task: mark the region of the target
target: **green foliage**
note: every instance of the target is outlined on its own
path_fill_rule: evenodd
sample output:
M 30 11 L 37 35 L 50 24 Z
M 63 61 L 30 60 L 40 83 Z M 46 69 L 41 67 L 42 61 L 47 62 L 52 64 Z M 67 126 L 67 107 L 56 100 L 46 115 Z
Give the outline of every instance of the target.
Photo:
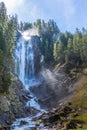
M 17 27 L 16 24 L 16 18 L 14 16 L 10 17 L 10 16 L 8 17 L 6 13 L 6 8 L 3 2 L 1 2 L 0 5 L 0 92 L 4 92 L 8 90 L 9 86 L 11 83 L 11 78 L 10 69 L 10 65 L 12 58 L 12 54 L 14 53 L 12 53 L 14 45 L 16 31 Z
M 42 22 L 39 18 L 34 24 L 34 25 L 38 30 L 40 37 L 41 45 L 40 46 L 41 52 L 44 56 L 45 62 L 53 61 L 54 57 L 53 56 L 54 51 L 53 53 L 54 43 L 55 42 L 56 42 L 58 37 L 59 31 L 59 29 L 56 24 L 53 20 L 50 20 L 46 23 L 43 19 Z
M 58 63 L 65 63 L 63 62 L 68 63 L 75 64 L 76 67 L 83 65 L 86 66 L 87 64 L 87 29 L 86 31 L 83 27 L 82 32 L 77 29 L 76 30 L 75 34 L 72 35 L 72 34 L 68 32 L 62 33 L 59 34 L 59 39 L 57 43 L 54 43 L 54 60 Z
M 74 54 L 73 51 L 73 40 L 69 38 L 68 41 L 67 46 L 66 53 L 65 57 L 66 55 L 65 59 L 66 63 L 68 63 L 72 61 L 73 59 Z
M 54 43 L 54 49 L 53 53 L 54 59 L 57 63 L 58 61 L 58 43 Z
M 64 63 L 65 57 L 65 50 L 64 52 L 65 48 L 64 45 L 61 41 L 58 45 L 58 60 L 60 63 Z
M 75 120 L 78 120 L 83 122 L 83 128 L 81 129 L 87 128 L 87 75 L 82 75 L 82 78 L 81 76 L 79 81 L 78 79 L 78 81 L 75 85 L 76 91 L 77 91 L 74 95 L 71 100 L 71 105 L 72 103 L 71 107 L 76 110 L 75 113 L 77 110 L 78 115 L 77 113 L 77 116 L 73 116 L 74 121 Z M 85 68 L 84 72 L 86 70 Z
M 34 23 L 24 22 L 25 23 L 21 22 L 20 23 L 19 25 L 18 22 L 17 15 L 10 17 L 10 16 L 8 17 L 6 12 L 6 8 L 3 2 L 1 2 L 0 5 L 0 71 L 1 69 L 0 76 L 0 88 L 2 85 L 2 79 L 1 77 L 6 74 L 10 77 L 10 73 L 6 73 L 10 71 L 10 65 L 12 58 L 15 38 L 16 30 L 18 29 L 22 31 L 33 28 L 34 27 L 38 29 L 39 34 L 41 43 L 40 44 L 40 48 L 41 52 L 44 56 L 44 59 L 46 63 L 52 62 L 64 64 L 62 63 L 69 63 L 73 64 L 77 67 L 81 65 L 86 66 L 87 66 L 87 30 L 84 28 L 82 28 L 82 31 L 78 31 L 80 30 L 77 28 L 75 33 L 73 34 L 69 32 L 66 31 L 65 33 L 61 32 L 60 31 L 56 23 L 52 20 L 51 19 L 47 22 L 46 22 L 43 20 L 39 19 L 35 22 Z M 6 83 L 8 78 L 9 82 L 10 81 L 8 77 L 5 81 Z M 3 72 L 4 70 L 4 74 Z M 3 85 L 4 87 L 4 84 Z
M 16 25 L 18 25 L 18 29 L 22 31 L 23 31 L 33 28 L 33 27 L 32 23 L 25 22 L 23 23 L 24 22 L 19 22 L 21 23 Z
M 79 30 L 77 27 L 76 30 L 75 34 L 73 34 L 69 32 L 66 31 L 65 33 L 59 31 L 59 29 L 55 22 L 53 20 L 49 20 L 48 22 L 43 21 L 45 20 L 38 19 L 34 24 L 34 25 L 38 30 L 40 38 L 41 43 L 40 46 L 41 53 L 44 55 L 45 62 L 50 62 L 51 60 L 51 62 L 55 61 L 57 63 L 61 63 L 63 64 L 64 62 L 67 63 L 75 64 L 77 68 L 79 65 L 83 65 L 86 66 L 87 64 L 87 29 L 86 31 L 83 27 L 81 32 L 80 30 L 79 32 Z

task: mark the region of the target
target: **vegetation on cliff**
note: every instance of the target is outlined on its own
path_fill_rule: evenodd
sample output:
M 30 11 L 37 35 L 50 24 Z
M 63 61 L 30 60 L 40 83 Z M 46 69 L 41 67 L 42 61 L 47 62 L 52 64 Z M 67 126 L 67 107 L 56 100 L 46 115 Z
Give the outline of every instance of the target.
M 7 16 L 7 13 L 6 8 L 3 2 L 1 2 L 0 5 L 0 92 L 6 92 L 8 89 L 11 83 L 11 74 L 10 69 L 11 71 L 11 66 L 13 51 L 14 44 L 15 38 L 15 28 L 16 30 L 15 22 L 15 18 L 12 16 L 13 17 Z
M 75 64 L 76 67 L 86 66 L 87 64 L 87 50 L 86 52 L 87 46 L 87 30 L 83 27 L 81 31 L 77 28 L 76 27 L 75 33 L 73 33 L 66 31 L 65 33 L 61 32 L 61 31 L 54 20 L 51 19 L 47 22 L 43 21 L 45 20 L 38 19 L 36 22 L 32 23 L 23 23 L 21 22 L 17 27 L 23 31 L 27 29 L 33 28 L 34 27 L 38 29 L 38 31 L 41 43 L 40 46 L 41 53 L 45 56 L 44 57 L 46 63 L 53 62 L 56 64 L 61 63 L 61 64 L 68 63 Z

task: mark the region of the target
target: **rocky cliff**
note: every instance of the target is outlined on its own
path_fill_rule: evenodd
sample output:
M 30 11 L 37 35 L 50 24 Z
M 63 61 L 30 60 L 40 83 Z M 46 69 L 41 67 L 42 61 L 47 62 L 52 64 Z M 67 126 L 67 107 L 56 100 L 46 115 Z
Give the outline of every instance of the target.
M 29 111 L 25 111 L 25 104 L 28 99 L 29 101 L 29 96 L 28 98 L 29 93 L 24 90 L 22 85 L 20 81 L 19 81 L 17 77 L 13 76 L 13 82 L 11 86 L 9 87 L 9 91 L 6 93 L 0 94 L 0 130 L 5 130 L 3 129 L 9 130 L 10 128 L 10 126 L 14 119 L 15 120 L 17 118 L 19 118 L 23 116 L 24 117 L 29 114 L 30 114 Z

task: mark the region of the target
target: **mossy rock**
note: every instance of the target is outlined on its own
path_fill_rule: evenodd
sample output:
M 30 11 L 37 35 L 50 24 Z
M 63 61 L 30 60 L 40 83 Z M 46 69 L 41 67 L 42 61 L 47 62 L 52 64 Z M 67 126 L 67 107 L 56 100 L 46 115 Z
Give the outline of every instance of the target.
M 5 97 L 7 96 L 0 96 L 0 110 L 5 112 L 9 111 L 9 109 L 10 101 Z

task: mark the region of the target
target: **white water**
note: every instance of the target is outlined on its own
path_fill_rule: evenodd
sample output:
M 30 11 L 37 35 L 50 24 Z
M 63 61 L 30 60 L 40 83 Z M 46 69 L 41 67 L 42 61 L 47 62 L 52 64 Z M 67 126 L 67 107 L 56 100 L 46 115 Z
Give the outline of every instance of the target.
M 28 31 L 21 33 L 21 36 L 16 44 L 14 56 L 15 58 L 15 74 L 17 74 L 20 80 L 23 84 L 24 88 L 29 91 L 29 87 L 34 87 L 36 84 L 36 87 L 39 83 L 40 85 L 40 81 L 35 78 L 35 71 L 34 58 L 34 54 L 32 42 L 31 37 L 33 35 L 35 35 L 34 29 L 33 31 L 28 30 L 30 31 Z M 33 118 L 35 118 L 39 116 L 44 112 L 46 112 L 45 110 L 41 109 L 39 104 L 38 103 L 35 99 L 35 97 L 34 97 L 26 103 L 27 108 L 28 107 L 32 107 L 40 111 L 36 116 L 29 117 L 17 119 L 15 122 L 13 122 L 11 130 L 26 130 L 26 128 L 30 128 L 27 130 L 30 130 L 31 127 L 35 127 L 37 123 L 38 122 L 33 121 Z M 19 125 L 21 124 L 21 120 L 22 121 L 28 122 L 24 125 Z M 38 127 L 42 127 L 42 123 L 41 126 Z
M 40 124 L 36 121 L 34 121 L 34 119 L 39 117 L 43 114 L 41 113 L 39 113 L 35 116 L 28 117 L 24 118 L 18 119 L 12 124 L 12 126 L 11 130 L 32 130 L 32 128 L 34 128 L 38 125 L 40 126 L 36 129 L 39 130 L 44 127 L 43 123 L 40 123 Z M 24 125 L 20 125 L 21 121 L 25 121 L 26 123 Z
M 32 82 L 35 81 L 34 72 L 34 56 L 33 47 L 31 41 L 31 39 L 26 40 L 22 35 L 21 37 L 17 43 L 15 50 L 15 63 L 16 61 L 15 68 L 15 72 L 18 76 L 19 78 L 22 82 L 26 89 L 26 86 L 30 87 L 28 86 L 32 85 Z

